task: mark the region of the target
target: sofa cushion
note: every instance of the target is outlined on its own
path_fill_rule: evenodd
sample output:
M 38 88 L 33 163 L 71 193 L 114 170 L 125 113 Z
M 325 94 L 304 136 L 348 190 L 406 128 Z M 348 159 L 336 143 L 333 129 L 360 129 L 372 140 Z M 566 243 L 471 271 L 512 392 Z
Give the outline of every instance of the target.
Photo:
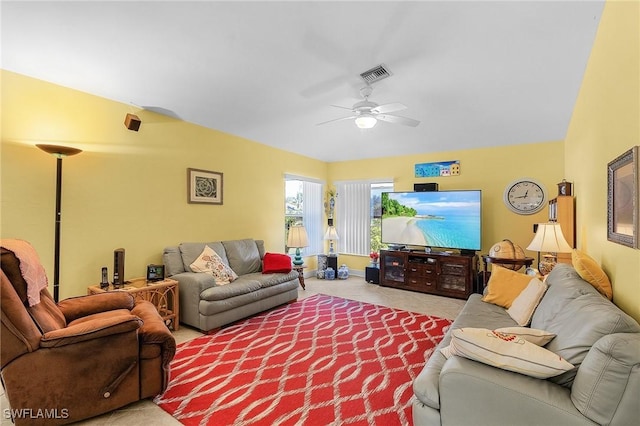
M 625 388 L 638 390 L 637 372 L 635 386 L 632 372 L 637 371 L 640 364 L 640 333 L 626 333 L 624 334 L 611 334 L 599 339 L 584 359 L 578 371 L 571 389 L 571 399 L 577 409 L 584 415 L 599 424 L 637 424 L 640 414 L 640 409 L 637 403 L 637 392 L 633 400 L 625 400 Z M 624 410 L 624 404 L 633 404 L 635 410 Z M 627 413 L 628 418 L 622 418 L 620 413 Z
M 188 242 L 186 243 L 181 243 L 179 247 L 185 271 L 189 272 L 191 270 L 190 266 L 202 252 L 206 246 L 208 246 L 215 251 L 225 264 L 229 265 L 225 249 L 221 242 Z
M 229 283 L 238 278 L 237 274 L 227 265 L 223 261 L 217 253 L 207 245 L 202 252 L 194 262 L 190 264 L 190 267 L 193 272 L 202 272 L 210 274 L 214 277 L 217 285 L 224 285 Z
M 170 247 L 166 247 L 163 252 L 163 263 L 165 267 L 165 272 L 167 277 L 186 272 L 183 262 L 180 250 L 178 246 L 172 246 Z
M 218 301 L 235 297 L 241 295 L 254 292 L 260 290 L 261 287 L 258 281 L 246 275 L 237 277 L 239 278 L 228 285 L 211 287 L 203 291 L 200 295 L 201 301 Z
M 263 260 L 263 264 L 262 271 L 263 274 L 284 273 L 289 273 L 292 269 L 292 264 L 291 259 L 288 255 L 284 254 L 274 253 L 265 253 Z
M 501 306 L 509 309 L 513 301 L 528 285 L 532 278 L 525 274 L 520 273 L 495 265 L 492 268 L 491 275 L 488 284 L 487 291 L 483 298 L 483 301 Z
M 513 301 L 511 306 L 506 312 L 521 326 L 525 326 L 529 324 L 534 311 L 540 302 L 546 291 L 548 286 L 537 278 L 533 278 L 526 287 Z
M 242 239 L 244 240 L 223 241 L 222 244 L 224 245 L 229 265 L 238 275 L 243 275 L 261 271 L 261 260 L 259 251 L 255 240 L 251 239 Z
M 292 270 L 287 273 L 265 274 L 258 272 L 245 275 L 249 279 L 254 280 L 258 282 L 261 288 L 265 288 L 274 286 L 285 282 L 297 280 L 298 278 L 298 272 Z
M 544 348 L 538 346 L 516 335 L 503 333 L 482 328 L 461 328 L 453 331 L 450 348 L 451 354 L 466 357 L 492 366 L 537 378 L 547 378 L 556 376 L 575 367 L 556 354 Z
M 544 329 L 557 335 L 546 347 L 564 358 L 578 368 L 592 347 L 601 337 L 614 333 L 640 333 L 640 326 L 637 322 L 604 297 L 588 283 L 580 278 L 576 271 L 569 265 L 557 264 L 545 282 L 550 286 L 535 312 L 531 324 L 533 328 Z M 554 382 L 570 388 L 576 373 L 575 369 L 549 379 Z
M 599 292 L 610 300 L 612 299 L 612 286 L 608 277 L 596 261 L 588 255 L 580 250 L 574 249 L 572 252 L 572 263 L 580 277 L 596 288 Z

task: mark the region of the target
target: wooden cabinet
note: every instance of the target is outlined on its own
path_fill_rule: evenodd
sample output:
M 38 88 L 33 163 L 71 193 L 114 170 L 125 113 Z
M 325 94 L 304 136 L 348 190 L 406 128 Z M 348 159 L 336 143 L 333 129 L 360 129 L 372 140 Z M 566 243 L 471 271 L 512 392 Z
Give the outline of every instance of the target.
M 574 197 L 567 195 L 558 195 L 557 197 L 549 201 L 549 221 L 559 223 L 561 227 L 564 236 L 569 245 L 573 248 L 575 248 L 576 241 L 575 236 L 575 214 Z M 558 262 L 571 264 L 571 253 L 557 253 L 557 260 Z
M 477 255 L 460 255 L 456 254 L 382 250 L 380 261 L 380 285 L 439 295 L 466 299 L 473 292 L 475 280 L 477 276 Z

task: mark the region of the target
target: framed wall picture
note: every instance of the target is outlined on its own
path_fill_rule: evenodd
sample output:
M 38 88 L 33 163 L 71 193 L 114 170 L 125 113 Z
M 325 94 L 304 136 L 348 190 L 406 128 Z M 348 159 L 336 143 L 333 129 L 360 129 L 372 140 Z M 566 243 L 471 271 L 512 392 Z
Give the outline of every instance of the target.
M 607 235 L 608 240 L 634 248 L 640 248 L 639 239 L 639 222 L 640 218 L 639 193 L 639 146 L 635 146 L 612 161 L 608 165 L 608 182 L 607 215 L 608 220 Z
M 188 168 L 188 203 L 213 204 L 223 205 L 223 173 L 192 168 Z

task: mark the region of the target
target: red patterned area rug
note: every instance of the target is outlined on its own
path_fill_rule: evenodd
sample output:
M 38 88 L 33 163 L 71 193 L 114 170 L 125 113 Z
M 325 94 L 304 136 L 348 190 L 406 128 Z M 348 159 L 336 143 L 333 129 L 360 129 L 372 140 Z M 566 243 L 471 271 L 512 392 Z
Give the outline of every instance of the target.
M 225 328 L 213 335 L 202 336 L 180 345 L 171 366 L 171 377 L 167 391 L 154 400 L 157 404 L 185 425 L 411 425 L 412 381 L 421 370 L 451 322 L 445 319 L 324 295 L 316 295 L 258 315 Z

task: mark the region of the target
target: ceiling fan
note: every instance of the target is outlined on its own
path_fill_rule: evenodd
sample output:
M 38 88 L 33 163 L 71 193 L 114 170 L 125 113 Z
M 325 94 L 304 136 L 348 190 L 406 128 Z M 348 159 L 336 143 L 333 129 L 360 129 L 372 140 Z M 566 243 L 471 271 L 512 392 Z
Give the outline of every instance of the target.
M 400 103 L 392 103 L 380 105 L 374 102 L 369 101 L 369 97 L 373 90 L 372 86 L 368 85 L 360 89 L 360 93 L 364 100 L 358 102 L 350 108 L 336 105 L 331 105 L 338 108 L 347 109 L 353 112 L 353 115 L 318 123 L 318 125 L 323 125 L 329 123 L 338 121 L 354 119 L 355 123 L 359 128 L 366 129 L 374 127 L 378 120 L 385 121 L 391 123 L 415 127 L 420 123 L 420 121 L 405 117 L 396 115 L 390 113 L 407 109 L 406 106 Z

